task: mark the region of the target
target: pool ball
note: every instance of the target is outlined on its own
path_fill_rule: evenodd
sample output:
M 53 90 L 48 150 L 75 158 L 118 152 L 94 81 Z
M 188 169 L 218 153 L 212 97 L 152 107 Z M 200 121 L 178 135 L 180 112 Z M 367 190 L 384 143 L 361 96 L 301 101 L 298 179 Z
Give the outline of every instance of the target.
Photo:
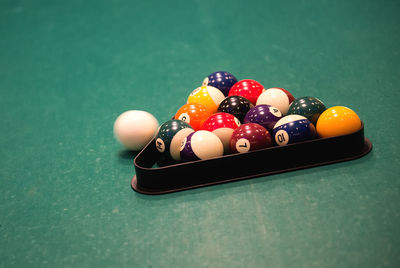
M 223 93 L 218 89 L 214 87 L 210 86 L 201 86 L 192 91 L 188 98 L 187 103 L 189 104 L 194 103 L 198 103 L 203 105 L 213 113 L 217 112 L 218 107 L 220 103 L 225 97 Z
M 270 88 L 266 90 L 258 97 L 256 104 L 256 105 L 265 104 L 271 105 L 278 108 L 284 116 L 285 115 L 286 115 L 288 111 L 290 104 L 293 102 L 294 98 L 292 94 L 288 91 L 286 89 L 280 88 Z
M 316 134 L 315 128 L 313 124 L 305 117 L 300 115 L 287 115 L 278 121 L 274 127 L 272 133 L 273 138 L 276 144 L 280 146 L 299 142 L 309 140 L 315 138 Z
M 294 114 L 302 115 L 308 119 L 315 125 L 321 113 L 325 111 L 327 109 L 326 108 L 323 102 L 316 98 L 307 96 L 308 97 L 303 97 L 295 99 L 290 106 L 287 114 L 289 115 Z
M 254 80 L 249 79 L 245 79 L 238 82 L 234 84 L 230 90 L 228 95 L 231 96 L 235 95 L 236 96 L 240 96 L 244 97 L 250 101 L 253 105 L 256 105 L 257 100 L 261 93 L 265 90 L 263 85 L 262 85 L 258 82 Z
M 232 95 L 234 96 L 229 96 L 224 99 L 220 104 L 218 108 L 218 112 L 223 112 L 231 114 L 238 118 L 240 122 L 243 122 L 243 120 L 246 114 L 253 106 L 253 104 L 247 99 L 241 96 L 236 96 Z
M 237 79 L 231 73 L 223 71 L 218 71 L 211 74 L 203 80 L 203 86 L 211 86 L 217 88 L 226 96 L 228 95 L 229 91 L 233 85 L 237 82 Z
M 214 133 L 204 130 L 199 130 L 188 135 L 183 141 L 181 145 L 180 152 L 181 160 L 185 162 L 191 161 L 208 159 L 210 158 L 222 156 L 224 151 L 222 142 Z
M 240 121 L 234 116 L 230 114 L 226 113 L 217 113 L 210 116 L 205 122 L 202 128 L 204 130 L 210 131 L 218 136 L 222 142 L 224 146 L 224 153 L 229 153 L 229 143 L 233 132 L 236 128 L 240 126 Z
M 191 103 L 193 104 L 186 104 L 181 107 L 177 112 L 174 117 L 174 119 L 182 120 L 183 121 L 187 123 L 195 130 L 200 130 L 205 121 L 210 117 L 213 113 L 204 106 L 200 104 L 196 103 Z
M 232 153 L 243 153 L 260 149 L 271 147 L 273 144 L 271 136 L 268 130 L 260 125 L 253 123 L 247 123 L 240 126 L 234 130 L 230 142 L 230 149 Z
M 155 144 L 158 151 L 164 155 L 166 159 L 172 159 L 176 161 L 180 161 L 180 147 L 182 142 L 185 137 L 194 131 L 190 126 L 190 125 L 183 121 L 179 120 L 169 120 L 161 125 L 159 129 L 158 133 L 155 138 Z
M 257 105 L 249 110 L 249 111 L 246 115 L 243 121 L 245 123 L 256 123 L 262 126 L 268 130 L 269 131 L 271 131 L 277 122 L 282 118 L 282 114 L 279 109 L 273 106 L 269 105 Z
M 362 125 L 361 121 L 359 117 L 352 109 L 342 106 L 335 106 L 330 108 L 329 108 L 322 113 L 318 119 L 316 126 L 316 129 L 319 136 L 323 138 L 332 137 L 350 134 L 355 132 L 361 129 Z
M 115 121 L 113 126 L 114 134 L 117 140 L 128 149 L 136 151 L 143 149 L 154 137 L 157 131 L 158 126 L 158 122 L 156 118 L 151 114 L 145 111 L 135 110 L 129 110 L 119 115 Z

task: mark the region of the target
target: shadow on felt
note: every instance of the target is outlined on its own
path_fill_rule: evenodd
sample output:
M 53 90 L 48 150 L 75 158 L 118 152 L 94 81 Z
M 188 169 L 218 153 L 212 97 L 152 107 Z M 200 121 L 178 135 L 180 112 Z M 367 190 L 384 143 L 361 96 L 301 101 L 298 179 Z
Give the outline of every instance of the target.
M 133 167 L 133 162 L 134 158 L 138 155 L 140 151 L 135 151 L 124 149 L 122 150 L 120 150 L 117 155 L 118 157 L 118 162 L 121 164 L 128 165 L 132 165 Z

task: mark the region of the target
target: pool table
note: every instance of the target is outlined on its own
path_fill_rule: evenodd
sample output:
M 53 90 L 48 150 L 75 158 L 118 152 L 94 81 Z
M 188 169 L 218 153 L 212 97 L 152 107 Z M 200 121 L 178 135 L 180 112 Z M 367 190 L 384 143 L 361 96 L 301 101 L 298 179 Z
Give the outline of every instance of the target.
M 400 2 L 388 0 L 288 1 L 257 0 L 237 1 L 180 0 L 176 1 L 86 1 L 6 0 L 0 2 L 0 208 L 0 267 L 398 267 L 400 260 L 400 115 Z M 327 107 L 341 105 L 354 109 L 363 122 L 365 135 L 374 146 L 370 153 L 355 160 L 160 195 L 148 195 L 136 192 L 130 186 L 135 173 L 133 160 L 137 153 L 125 150 L 114 138 L 113 124 L 118 115 L 127 110 L 143 110 L 152 113 L 160 123 L 167 121 L 185 103 L 189 93 L 201 84 L 206 75 L 219 70 L 229 71 L 239 79 L 255 79 L 266 88 L 279 87 L 289 90 L 295 97 L 312 96 L 321 99 Z

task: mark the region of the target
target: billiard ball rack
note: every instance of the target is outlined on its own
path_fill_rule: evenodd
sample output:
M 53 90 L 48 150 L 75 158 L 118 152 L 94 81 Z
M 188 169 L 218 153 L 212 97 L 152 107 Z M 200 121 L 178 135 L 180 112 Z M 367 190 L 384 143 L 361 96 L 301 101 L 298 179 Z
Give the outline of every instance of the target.
M 131 182 L 132 188 L 139 193 L 148 194 L 162 194 L 235 181 L 271 175 L 285 172 L 314 167 L 357 159 L 369 153 L 372 149 L 372 144 L 369 139 L 364 137 L 364 125 L 359 131 L 348 135 L 329 138 L 321 138 L 283 146 L 277 146 L 250 152 L 226 155 L 216 158 L 159 166 L 155 166 L 160 160 L 161 155 L 156 148 L 154 140 L 148 143 L 146 147 L 135 157 L 134 162 L 136 173 Z

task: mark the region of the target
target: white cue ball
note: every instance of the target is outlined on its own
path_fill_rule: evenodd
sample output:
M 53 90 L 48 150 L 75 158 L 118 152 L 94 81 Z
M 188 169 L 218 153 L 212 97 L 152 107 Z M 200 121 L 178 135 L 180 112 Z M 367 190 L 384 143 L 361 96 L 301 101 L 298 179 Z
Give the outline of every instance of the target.
M 117 140 L 128 149 L 136 151 L 141 150 L 150 142 L 150 140 L 154 138 L 158 129 L 158 122 L 156 118 L 151 114 L 147 112 L 138 110 L 129 110 L 119 115 L 114 124 L 114 134 Z

